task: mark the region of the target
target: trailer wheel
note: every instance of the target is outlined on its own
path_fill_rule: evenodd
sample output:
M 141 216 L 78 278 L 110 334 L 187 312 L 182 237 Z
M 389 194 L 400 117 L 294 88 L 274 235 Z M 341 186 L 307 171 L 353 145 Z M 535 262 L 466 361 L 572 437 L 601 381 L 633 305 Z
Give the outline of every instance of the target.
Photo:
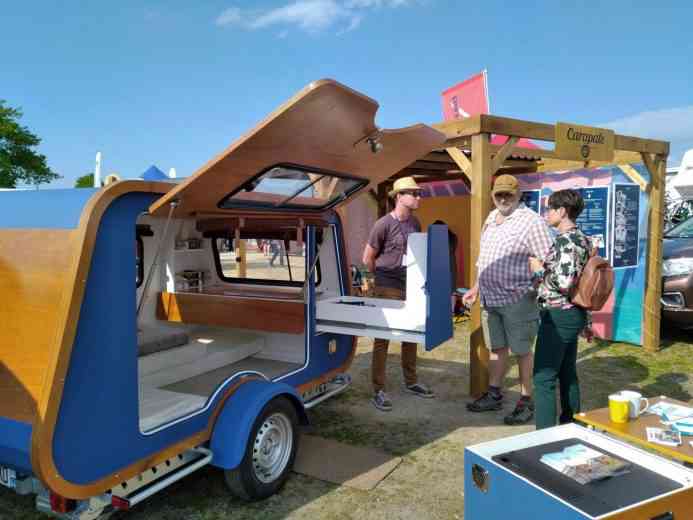
M 262 500 L 276 493 L 285 482 L 293 465 L 298 446 L 298 418 L 294 406 L 284 397 L 278 397 L 268 403 L 256 419 L 250 434 L 243 459 L 238 467 L 224 472 L 226 484 L 234 495 L 245 500 L 252 501 Z

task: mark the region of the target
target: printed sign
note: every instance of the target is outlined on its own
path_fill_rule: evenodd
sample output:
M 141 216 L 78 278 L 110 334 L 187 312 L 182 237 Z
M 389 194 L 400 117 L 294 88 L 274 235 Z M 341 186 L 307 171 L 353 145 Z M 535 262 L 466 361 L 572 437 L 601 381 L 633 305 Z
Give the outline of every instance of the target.
M 555 152 L 557 157 L 561 159 L 584 161 L 594 160 L 599 161 L 613 161 L 615 136 L 612 130 L 576 125 L 568 123 L 557 123 L 555 129 Z
M 530 209 L 531 209 L 540 215 L 540 198 L 541 190 L 527 190 L 521 192 L 521 201 Z
M 614 268 L 633 267 L 638 266 L 639 248 L 639 211 L 640 187 L 634 184 L 614 184 L 613 216 L 612 220 L 613 226 L 612 237 L 612 264 Z
M 598 247 L 598 255 L 608 260 L 608 251 L 607 246 L 608 242 L 607 231 L 608 233 L 609 199 L 609 186 L 599 187 L 582 188 L 578 189 L 583 198 L 585 205 L 584 209 L 580 216 L 577 218 L 576 223 L 583 233 L 592 239 L 593 245 Z

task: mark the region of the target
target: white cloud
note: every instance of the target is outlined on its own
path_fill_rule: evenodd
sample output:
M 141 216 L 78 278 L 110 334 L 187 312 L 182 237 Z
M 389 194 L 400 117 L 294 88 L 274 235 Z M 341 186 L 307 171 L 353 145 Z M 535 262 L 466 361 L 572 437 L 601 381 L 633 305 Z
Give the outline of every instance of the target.
M 379 8 L 395 8 L 410 5 L 414 0 L 295 0 L 290 3 L 280 7 L 263 11 L 253 10 L 243 10 L 237 7 L 228 8 L 217 17 L 216 22 L 218 26 L 225 26 L 234 25 L 244 27 L 250 30 L 266 29 L 272 26 L 294 26 L 308 33 L 316 33 L 325 31 L 333 26 L 337 28 L 339 34 L 356 29 L 360 24 L 368 10 Z M 281 34 L 287 34 L 283 30 Z
M 242 22 L 241 11 L 238 7 L 232 7 L 225 10 L 217 17 L 216 22 L 217 25 L 221 26 L 238 23 Z
M 684 151 L 693 148 L 693 106 L 685 106 L 644 112 L 618 119 L 600 126 L 613 129 L 620 134 L 669 141 L 671 146 L 669 161 L 669 165 L 677 165 L 680 161 Z

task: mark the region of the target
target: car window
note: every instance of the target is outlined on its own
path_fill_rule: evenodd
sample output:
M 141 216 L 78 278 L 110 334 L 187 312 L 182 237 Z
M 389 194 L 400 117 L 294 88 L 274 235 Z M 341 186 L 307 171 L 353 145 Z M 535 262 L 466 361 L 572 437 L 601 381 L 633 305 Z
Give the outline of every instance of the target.
M 689 219 L 681 223 L 666 231 L 665 236 L 668 238 L 693 238 L 693 218 L 689 218 Z

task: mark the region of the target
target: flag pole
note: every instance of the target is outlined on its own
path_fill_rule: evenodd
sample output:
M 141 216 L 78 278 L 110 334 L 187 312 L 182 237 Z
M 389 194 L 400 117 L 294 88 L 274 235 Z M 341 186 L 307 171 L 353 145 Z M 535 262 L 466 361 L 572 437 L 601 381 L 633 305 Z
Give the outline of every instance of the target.
M 486 108 L 488 114 L 491 114 L 490 107 L 490 100 L 488 90 L 488 88 L 487 69 L 483 69 L 482 73 L 482 75 L 483 73 L 485 94 L 487 107 Z

